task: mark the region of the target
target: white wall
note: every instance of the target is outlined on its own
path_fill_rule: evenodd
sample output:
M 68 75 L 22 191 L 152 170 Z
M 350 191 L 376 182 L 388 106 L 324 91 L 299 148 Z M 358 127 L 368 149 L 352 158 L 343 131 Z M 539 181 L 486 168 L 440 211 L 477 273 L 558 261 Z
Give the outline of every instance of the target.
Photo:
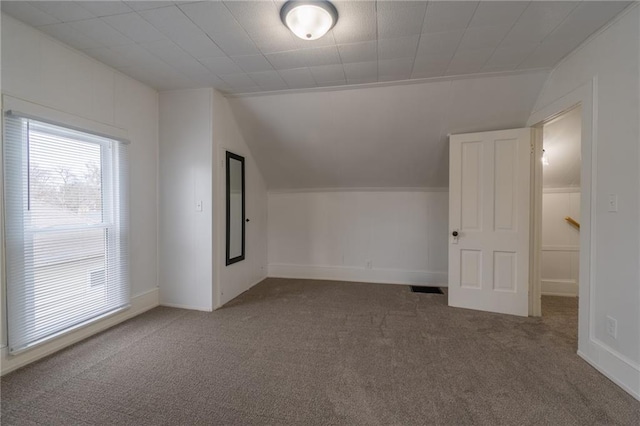
M 130 268 L 133 303 L 134 307 L 125 315 L 131 315 L 157 305 L 157 185 L 158 119 L 158 99 L 156 91 L 112 69 L 12 18 L 2 14 L 2 95 L 42 111 L 49 111 L 57 116 L 104 129 L 113 129 L 130 140 Z M 42 347 L 7 360 L 3 357 L 3 373 L 51 351 L 53 347 L 61 347 L 79 338 L 79 332 L 52 345 Z M 6 343 L 3 316 L 3 347 Z M 122 320 L 123 316 L 111 320 L 110 324 Z M 93 327 L 93 333 L 101 327 Z
M 577 297 L 578 292 L 579 251 L 580 235 L 579 230 L 564 219 L 567 215 L 580 222 L 580 197 L 579 188 L 561 190 L 548 190 L 543 193 L 542 202 L 542 257 L 541 261 L 542 295 L 549 295 Z
M 266 185 L 253 157 L 242 136 L 228 102 L 222 94 L 214 90 L 213 101 L 213 130 L 214 152 L 214 194 L 216 207 L 214 213 L 216 250 L 214 254 L 216 262 L 216 294 L 215 307 L 220 307 L 265 278 L 267 274 L 267 192 Z M 226 222 L 226 191 L 225 154 L 226 150 L 245 157 L 245 189 L 246 217 L 251 220 L 246 225 L 246 237 L 245 260 L 225 266 Z
M 591 212 L 592 252 L 584 254 L 591 261 L 590 265 L 581 258 L 580 323 L 590 325 L 580 332 L 579 354 L 640 400 L 640 184 L 639 120 L 640 110 L 640 9 L 635 5 L 622 18 L 570 55 L 552 72 L 540 96 L 533 114 L 548 109 L 595 80 L 593 95 L 593 114 L 583 114 L 583 141 L 587 133 L 595 149 L 592 175 L 583 174 L 582 178 L 591 188 L 591 199 L 582 198 L 583 222 L 585 209 Z M 606 331 L 607 315 L 617 320 L 617 337 L 610 336 Z M 618 213 L 608 212 L 608 194 L 618 194 Z M 588 291 L 588 299 L 583 296 L 583 289 Z
M 159 172 L 160 200 L 159 249 L 160 295 L 162 305 L 210 311 L 223 305 L 266 277 L 266 185 L 242 137 L 226 100 L 219 92 L 207 88 L 164 92 L 160 93 L 160 159 Z M 245 157 L 246 216 L 251 220 L 246 225 L 246 244 L 244 261 L 225 266 L 226 219 L 225 150 Z M 202 201 L 202 212 L 196 206 Z
M 209 311 L 213 310 L 213 193 L 212 182 L 213 178 L 212 115 L 212 89 L 194 89 L 189 90 L 162 92 L 160 96 L 160 145 L 159 178 L 160 201 L 159 206 L 159 274 L 160 300 L 162 305 Z M 202 210 L 197 209 L 197 202 L 202 202 Z
M 581 149 L 581 141 L 582 109 L 577 107 L 543 126 L 543 148 L 548 161 L 543 170 L 543 188 L 559 188 L 580 187 Z
M 448 211 L 448 193 L 413 190 L 383 191 L 284 192 L 269 193 L 268 213 L 269 247 L 269 276 L 410 284 L 425 284 L 447 286 Z M 366 265 L 371 262 L 370 270 Z

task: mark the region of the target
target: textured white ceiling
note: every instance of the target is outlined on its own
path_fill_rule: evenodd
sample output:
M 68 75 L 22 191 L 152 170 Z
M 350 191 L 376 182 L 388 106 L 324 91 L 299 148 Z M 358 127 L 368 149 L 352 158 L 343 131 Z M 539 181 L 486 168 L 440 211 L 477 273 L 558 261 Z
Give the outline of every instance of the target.
M 543 145 L 550 164 L 543 166 L 543 186 L 548 188 L 580 187 L 581 145 L 581 108 L 576 108 L 544 126 L 543 131 Z
M 601 1 L 568 2 L 542 1 L 511 1 L 489 2 L 463 1 L 428 2 L 422 1 L 333 1 L 339 12 L 338 24 L 324 37 L 312 42 L 297 39 L 280 23 L 279 12 L 284 0 L 218 1 L 194 2 L 146 1 L 2 1 L 2 11 L 157 89 L 171 89 L 212 86 L 229 93 L 240 93 L 331 86 L 552 67 L 591 34 L 619 13 L 629 2 Z
M 448 187 L 448 134 L 524 127 L 548 73 L 539 71 L 495 77 L 478 77 L 376 87 L 232 97 L 229 101 L 243 135 L 265 178 L 270 189 L 386 187 Z

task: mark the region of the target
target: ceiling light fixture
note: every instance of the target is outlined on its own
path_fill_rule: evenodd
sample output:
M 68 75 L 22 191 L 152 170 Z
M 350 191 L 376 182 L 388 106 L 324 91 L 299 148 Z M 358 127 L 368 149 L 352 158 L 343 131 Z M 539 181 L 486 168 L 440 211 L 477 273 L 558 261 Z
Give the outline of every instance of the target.
M 290 0 L 284 4 L 280 12 L 280 16 L 283 23 L 298 37 L 305 40 L 316 40 L 323 36 L 336 24 L 338 17 L 338 13 L 334 5 L 327 1 L 302 1 Z

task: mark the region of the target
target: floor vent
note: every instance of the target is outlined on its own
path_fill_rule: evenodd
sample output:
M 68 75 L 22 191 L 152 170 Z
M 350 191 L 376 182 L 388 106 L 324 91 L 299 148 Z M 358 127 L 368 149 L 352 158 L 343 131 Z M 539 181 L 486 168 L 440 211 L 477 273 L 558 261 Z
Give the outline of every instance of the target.
M 413 286 L 411 286 L 411 291 L 417 293 L 421 293 L 440 294 L 444 294 L 441 288 L 437 287 L 414 286 Z

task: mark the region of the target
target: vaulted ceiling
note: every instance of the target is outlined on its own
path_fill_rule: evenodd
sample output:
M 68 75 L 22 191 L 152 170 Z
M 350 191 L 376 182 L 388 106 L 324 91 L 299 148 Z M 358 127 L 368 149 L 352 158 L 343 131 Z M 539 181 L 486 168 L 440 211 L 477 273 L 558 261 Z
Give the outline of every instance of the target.
M 407 187 L 448 187 L 448 134 L 524 127 L 548 73 L 539 71 L 488 77 L 474 77 L 375 87 L 230 97 L 229 101 L 242 133 L 267 182 L 269 189 Z
M 211 86 L 229 94 L 229 101 L 241 131 L 271 189 L 394 187 L 446 187 L 448 183 L 448 134 L 524 127 L 551 67 L 625 8 L 629 2 L 603 1 L 501 1 L 497 2 L 455 1 L 435 2 L 413 1 L 334 1 L 339 13 L 338 23 L 325 37 L 311 42 L 297 39 L 280 23 L 279 11 L 285 0 L 177 2 L 160 1 L 2 2 L 2 10 L 101 61 L 159 90 Z M 574 177 L 571 156 L 561 156 L 549 141 L 551 165 L 544 180 L 554 186 L 563 186 Z M 547 136 L 566 134 L 570 120 L 547 127 Z
M 258 1 L 125 1 L 2 1 L 2 11 L 157 89 L 170 89 L 213 86 L 228 94 L 331 86 L 493 72 L 550 68 L 599 28 L 621 11 L 629 2 L 603 1 L 510 1 L 488 2 L 466 1 L 334 1 L 340 17 L 336 25 L 324 38 L 311 42 L 297 39 L 280 23 L 279 12 L 284 0 Z

